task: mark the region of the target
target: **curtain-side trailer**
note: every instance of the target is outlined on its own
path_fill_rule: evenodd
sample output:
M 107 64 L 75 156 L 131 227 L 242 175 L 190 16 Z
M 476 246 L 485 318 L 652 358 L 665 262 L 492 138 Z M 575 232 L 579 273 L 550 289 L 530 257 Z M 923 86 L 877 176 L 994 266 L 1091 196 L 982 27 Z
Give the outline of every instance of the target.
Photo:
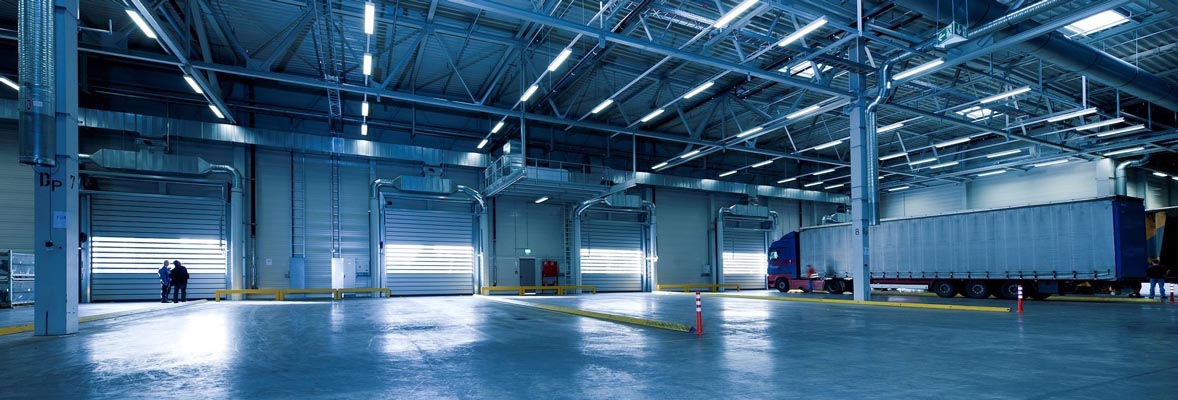
M 1142 199 L 1126 197 L 1105 198 L 884 220 L 870 229 L 870 275 L 872 284 L 880 286 L 922 285 L 943 298 L 960 294 L 973 298 L 984 298 L 994 295 L 1014 299 L 1021 284 L 1033 299 L 1066 293 L 1080 285 L 1136 292 L 1145 278 L 1147 263 L 1145 214 Z M 824 290 L 839 294 L 851 287 L 851 228 L 849 224 L 833 224 L 806 228 L 787 234 L 771 245 L 769 254 L 768 285 L 784 291 L 794 288 Z

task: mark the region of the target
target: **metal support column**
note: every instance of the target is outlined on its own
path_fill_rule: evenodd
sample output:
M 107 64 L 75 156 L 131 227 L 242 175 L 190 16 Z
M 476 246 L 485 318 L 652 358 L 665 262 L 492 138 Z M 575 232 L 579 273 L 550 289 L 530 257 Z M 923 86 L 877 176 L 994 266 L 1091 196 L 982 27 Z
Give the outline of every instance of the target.
M 875 132 L 869 121 L 866 94 L 866 73 L 851 73 L 850 90 L 858 95 L 850 103 L 850 125 L 851 189 L 851 206 L 852 238 L 850 251 L 853 275 L 853 290 L 855 300 L 870 300 L 870 230 L 876 211 L 875 193 L 878 170 L 878 162 Z M 856 62 L 865 62 L 865 44 L 862 38 L 858 38 L 852 52 L 852 60 Z
M 79 261 L 78 257 L 79 223 L 78 139 L 77 46 L 78 0 L 54 0 L 53 61 L 55 65 L 55 132 L 48 133 L 56 136 L 55 166 L 34 166 L 35 212 L 34 246 L 36 250 L 36 265 L 34 334 L 40 336 L 72 334 L 78 332 Z M 21 7 L 32 7 L 39 1 L 25 0 Z

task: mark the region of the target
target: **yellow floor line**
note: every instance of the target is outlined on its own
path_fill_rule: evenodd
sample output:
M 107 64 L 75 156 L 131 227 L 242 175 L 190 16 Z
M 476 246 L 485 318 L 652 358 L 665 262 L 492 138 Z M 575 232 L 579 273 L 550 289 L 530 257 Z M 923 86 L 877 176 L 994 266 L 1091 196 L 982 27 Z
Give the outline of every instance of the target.
M 610 321 L 669 330 L 680 332 L 690 332 L 694 329 L 690 325 L 654 320 L 604 313 L 551 305 L 514 300 L 499 297 L 479 296 L 489 300 L 557 312 L 586 317 Z
M 195 300 L 164 308 L 129 310 L 125 311 L 79 317 L 79 322 L 83 323 L 126 316 L 161 311 L 165 311 L 187 306 L 204 303 L 207 300 Z M 33 331 L 35 325 L 31 324 L 26 324 L 4 327 L 0 327 L 0 336 Z
M 944 310 L 970 311 L 989 312 L 1004 312 L 1008 313 L 1012 310 L 1008 307 L 974 306 L 937 304 L 905 303 L 873 301 L 865 301 L 830 299 L 771 296 L 740 295 L 709 293 L 705 293 L 701 296 L 747 299 L 751 299 L 816 303 L 871 306 L 905 308 L 935 309 Z

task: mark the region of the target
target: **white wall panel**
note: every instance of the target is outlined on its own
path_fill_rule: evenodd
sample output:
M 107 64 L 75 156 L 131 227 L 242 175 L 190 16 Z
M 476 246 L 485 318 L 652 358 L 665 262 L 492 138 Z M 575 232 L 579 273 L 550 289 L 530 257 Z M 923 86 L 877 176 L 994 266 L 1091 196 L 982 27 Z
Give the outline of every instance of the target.
M 964 210 L 966 203 L 966 186 L 962 184 L 947 184 L 924 188 L 916 188 L 895 192 L 884 192 L 881 196 L 879 209 L 881 218 L 890 218 L 907 217 L 939 214 Z
M 486 285 L 514 286 L 519 284 L 518 258 L 535 258 L 537 269 L 543 260 L 558 260 L 561 273 L 567 272 L 569 267 L 566 256 L 563 208 L 560 204 L 547 203 L 535 204 L 530 200 L 520 199 L 500 198 L 495 201 L 495 235 L 494 252 L 495 276 Z M 561 276 L 560 283 L 567 283 L 568 278 Z M 531 249 L 531 255 L 525 253 L 525 249 Z M 535 276 L 540 276 L 538 271 Z
M 1077 199 L 1092 198 L 1107 194 L 1106 187 L 1111 179 L 1107 174 L 1107 161 L 1085 162 L 1073 161 L 1065 164 L 1036 168 L 1023 172 L 1013 170 L 1001 175 L 978 178 L 969 184 L 968 205 L 970 209 L 984 209 L 1045 203 Z
M 331 262 L 333 247 L 332 229 L 331 188 L 331 164 L 329 158 L 321 156 L 309 156 L 305 157 L 306 187 L 306 251 L 305 288 L 331 288 Z
M 657 211 L 657 232 L 658 260 L 657 283 L 667 284 L 711 282 L 711 278 L 700 274 L 710 270 L 709 243 L 710 222 L 716 210 L 709 210 L 709 197 L 707 193 L 674 190 L 658 189 L 655 196 Z
M 21 252 L 32 252 L 33 246 L 32 232 L 34 225 L 33 200 L 34 178 L 31 168 L 18 164 L 18 155 L 16 125 L 7 121 L 0 124 L 0 187 L 4 188 L 0 192 L 0 220 L 0 249 L 9 249 Z
M 291 250 L 291 156 L 289 152 L 259 150 L 256 159 L 257 171 L 256 194 L 257 198 L 256 261 L 258 272 L 258 287 L 263 288 L 286 288 L 290 286 L 289 273 Z
M 356 259 L 357 270 L 371 270 L 369 256 L 368 202 L 370 187 L 368 162 L 353 160 L 341 160 L 340 169 L 340 201 L 341 257 Z M 355 282 L 357 287 L 370 287 L 370 276 L 357 276 Z

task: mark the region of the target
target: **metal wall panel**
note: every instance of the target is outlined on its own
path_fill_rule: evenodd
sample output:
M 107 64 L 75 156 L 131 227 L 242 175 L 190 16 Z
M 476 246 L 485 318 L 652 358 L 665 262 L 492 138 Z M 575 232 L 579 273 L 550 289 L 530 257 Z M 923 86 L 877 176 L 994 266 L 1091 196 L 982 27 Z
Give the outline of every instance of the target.
M 470 212 L 435 210 L 386 208 L 385 257 L 387 286 L 393 294 L 410 295 L 439 294 L 473 294 L 474 244 L 474 215 Z
M 658 189 L 656 197 L 659 216 L 657 227 L 657 242 L 659 258 L 657 276 L 660 284 L 697 283 L 710 283 L 711 277 L 700 275 L 711 271 L 709 252 L 711 237 L 709 233 L 711 220 L 716 210 L 709 210 L 708 193 L 662 189 Z
M 306 288 L 331 288 L 331 261 L 333 249 L 332 221 L 331 164 L 330 158 L 307 156 L 305 160 L 306 204 L 306 250 L 304 280 Z M 362 202 L 353 199 L 349 201 Z
M 644 225 L 636 223 L 586 220 L 582 224 L 582 246 L 580 252 L 582 283 L 586 285 L 595 285 L 599 292 L 642 291 L 644 263 Z
M 1101 162 L 1076 162 L 1034 169 L 1024 172 L 1013 171 L 996 176 L 979 178 L 970 183 L 968 207 L 972 209 L 985 209 L 1026 205 L 1093 198 L 1101 195 L 1100 185 L 1108 185 L 1110 177 L 1101 173 L 1102 169 Z
M 258 286 L 262 288 L 286 288 L 290 286 L 290 279 L 287 275 L 290 270 L 292 224 L 291 219 L 291 155 L 287 152 L 259 150 L 256 154 L 256 185 L 257 216 L 256 265 L 258 272 Z
M 340 167 L 340 202 L 341 257 L 356 259 L 357 269 L 367 270 L 371 272 L 369 256 L 368 205 L 367 201 L 372 180 L 369 178 L 368 163 L 356 160 L 342 160 Z M 370 287 L 370 274 L 362 276 L 356 275 L 356 287 Z
M 739 283 L 742 289 L 766 289 L 767 253 L 767 239 L 768 231 L 741 229 L 725 229 L 724 234 L 723 263 L 724 283 Z
M 188 269 L 191 276 L 188 285 L 188 298 L 212 298 L 215 290 L 226 288 L 226 243 L 227 203 L 218 200 L 183 197 L 162 198 L 158 197 L 119 196 L 96 194 L 90 198 L 91 253 L 92 273 L 91 280 L 93 300 L 159 300 L 160 290 L 157 272 L 164 260 L 180 260 Z
M 926 188 L 912 189 L 896 192 L 887 192 L 882 195 L 879 209 L 881 218 L 898 218 L 941 214 L 965 210 L 966 198 L 966 186 L 961 184 L 947 184 Z
M 1093 200 L 954 214 L 941 216 L 883 221 L 872 230 L 872 254 L 871 269 L 873 276 L 931 278 L 948 276 L 989 278 L 1030 277 L 1071 276 L 1074 272 L 1080 276 L 1092 277 L 1095 272 L 1102 279 L 1112 278 L 1116 270 L 1115 235 L 1111 200 Z M 849 276 L 851 227 L 845 224 L 803 229 L 801 261 L 804 266 L 812 265 L 821 273 L 831 276 Z
M 33 251 L 33 240 L 31 235 L 34 225 L 33 198 L 34 176 L 31 168 L 18 164 L 18 154 L 16 124 L 5 122 L 0 124 L 0 187 L 4 188 L 0 192 L 0 211 L 0 249 L 29 253 Z

